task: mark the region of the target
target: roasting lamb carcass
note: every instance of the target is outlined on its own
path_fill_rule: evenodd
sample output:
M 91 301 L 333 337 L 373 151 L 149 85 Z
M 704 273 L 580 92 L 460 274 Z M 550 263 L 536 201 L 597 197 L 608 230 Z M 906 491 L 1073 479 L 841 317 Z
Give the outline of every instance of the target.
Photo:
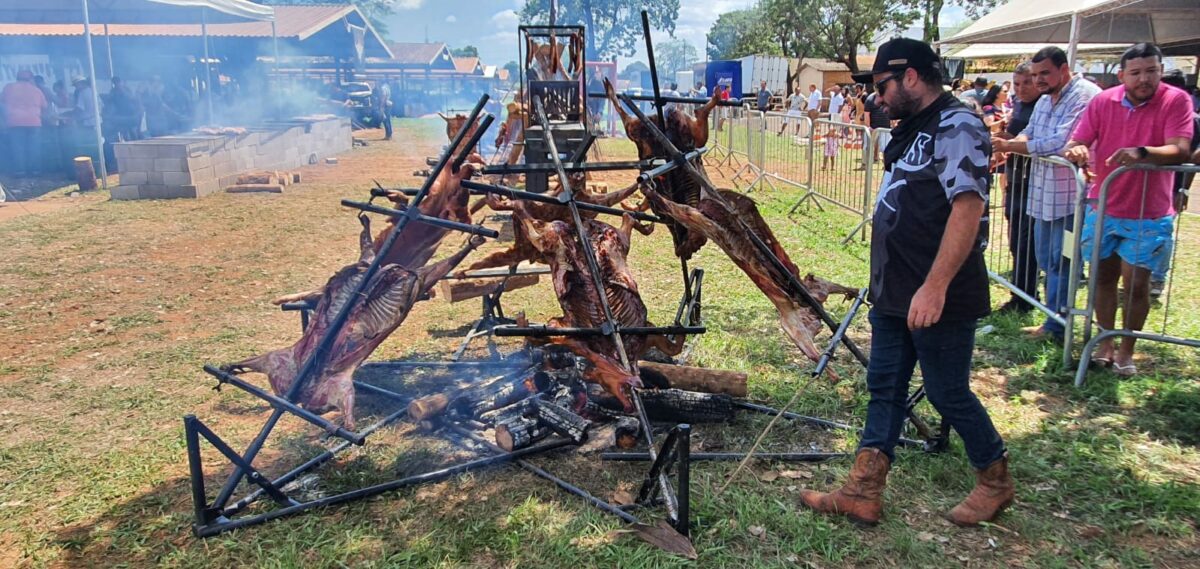
M 553 284 L 563 315 L 548 322 L 549 327 L 599 328 L 607 322 L 586 255 L 573 225 L 561 220 L 543 222 L 523 212 L 525 204 L 517 200 L 515 216 L 522 224 L 531 242 L 551 269 Z M 631 235 L 635 223 L 631 216 L 625 215 L 620 229 L 594 219 L 584 220 L 604 288 L 603 293 L 617 324 L 622 327 L 638 327 L 651 326 L 647 319 L 647 311 L 638 291 L 637 285 L 626 263 Z M 636 376 L 622 372 L 624 379 L 618 379 L 596 358 L 612 360 L 616 350 L 611 338 L 603 336 L 593 336 L 582 341 L 560 342 L 594 364 L 595 371 L 584 376 L 590 380 L 603 385 L 626 405 L 630 403 L 623 386 L 636 384 Z M 662 336 L 623 335 L 623 347 L 631 365 L 652 346 L 669 355 L 676 355 L 682 350 L 684 338 L 681 334 L 672 343 Z
M 448 165 L 432 184 L 419 209 L 425 215 L 463 223 L 471 223 L 468 206 L 469 191 L 461 186 L 462 181 L 470 177 L 483 162 L 479 155 L 473 153 L 455 174 Z M 443 237 L 450 230 L 421 223 L 409 223 L 402 230 L 383 260 L 384 265 L 394 264 L 410 268 L 421 268 L 433 257 Z M 318 288 L 313 290 L 281 296 L 271 301 L 277 305 L 297 301 L 314 301 L 322 296 L 324 289 Z M 374 238 L 373 247 L 376 251 L 381 247 L 399 220 L 392 217 Z M 402 192 L 389 192 L 387 198 L 398 207 L 408 207 L 409 200 Z
M 710 101 L 695 111 L 695 116 L 690 115 L 679 105 L 671 105 L 664 109 L 665 129 L 659 123 L 656 115 L 648 116 L 677 149 L 685 153 L 705 145 L 708 138 L 708 117 L 717 104 L 718 99 L 715 94 Z M 639 159 L 669 158 L 666 148 L 657 142 L 637 117 L 629 114 L 618 100 L 611 84 L 605 78 L 604 83 L 607 97 L 620 117 L 627 136 L 637 147 Z M 694 207 L 698 206 L 703 196 L 700 185 L 681 168 L 676 168 L 657 179 L 656 183 L 672 201 Z M 684 260 L 688 259 L 705 244 L 705 237 L 676 223 L 670 226 L 674 243 L 676 256 Z M 703 172 L 703 165 L 700 159 L 692 160 L 692 166 Z M 650 207 L 657 214 L 664 215 L 651 201 Z
M 413 270 L 398 264 L 382 265 L 364 290 L 362 300 L 352 311 L 330 349 L 319 372 L 305 384 L 295 402 L 318 414 L 340 409 L 345 428 L 354 429 L 354 391 L 352 377 L 355 370 L 405 319 L 416 302 L 466 257 L 469 252 L 483 243 L 483 238 L 475 236 L 461 249 L 450 257 L 434 264 Z M 363 229 L 360 237 L 361 255 L 357 263 L 342 268 L 326 283 L 309 325 L 294 345 L 223 366 L 224 370 L 234 373 L 252 371 L 266 374 L 273 392 L 282 397 L 289 391 L 301 366 L 316 348 L 337 315 L 361 282 L 377 253 L 371 239 L 369 219 L 361 214 Z
M 762 218 L 753 200 L 732 190 L 721 190 L 719 194 L 728 206 L 715 199 L 703 199 L 698 208 L 676 203 L 654 190 L 643 190 L 653 208 L 691 231 L 704 236 L 718 245 L 769 299 L 778 311 L 782 328 L 796 346 L 811 360 L 818 361 L 821 355 L 813 339 L 824 324 L 816 312 L 790 291 L 788 275 L 782 273 L 754 243 L 748 235 L 752 232 L 770 249 L 790 274 L 799 278 L 798 270 Z M 809 274 L 801 282 L 816 302 L 823 304 L 830 294 L 840 294 L 850 297 L 857 295 L 855 290 L 823 280 Z
M 570 222 L 572 218 L 568 206 L 534 202 L 525 202 L 519 213 L 512 204 L 513 200 L 506 199 L 494 194 L 488 194 L 485 198 L 486 205 L 495 211 L 513 211 L 513 245 L 507 249 L 492 253 L 468 266 L 463 272 L 479 270 L 496 267 L 515 266 L 524 261 L 537 261 L 541 258 L 536 247 L 531 243 L 523 224 L 517 218 L 526 215 L 544 222 L 559 221 Z M 637 190 L 636 184 L 617 192 L 603 194 L 589 192 L 586 188 L 586 177 L 582 174 L 572 174 L 570 180 L 576 201 L 611 207 L 619 205 Z M 580 209 L 579 213 L 582 219 L 591 219 L 596 217 L 596 212 Z M 557 185 L 555 191 L 546 195 L 551 197 L 561 194 L 561 185 Z M 639 231 L 646 232 L 643 226 L 635 226 Z

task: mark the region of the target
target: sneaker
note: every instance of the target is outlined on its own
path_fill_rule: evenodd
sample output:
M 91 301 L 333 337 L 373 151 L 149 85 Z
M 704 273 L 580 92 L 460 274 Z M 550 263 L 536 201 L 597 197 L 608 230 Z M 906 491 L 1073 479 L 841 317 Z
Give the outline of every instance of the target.
M 1160 297 L 1163 293 L 1166 286 L 1165 280 L 1152 280 L 1150 287 L 1150 294 L 1151 298 L 1156 299 Z

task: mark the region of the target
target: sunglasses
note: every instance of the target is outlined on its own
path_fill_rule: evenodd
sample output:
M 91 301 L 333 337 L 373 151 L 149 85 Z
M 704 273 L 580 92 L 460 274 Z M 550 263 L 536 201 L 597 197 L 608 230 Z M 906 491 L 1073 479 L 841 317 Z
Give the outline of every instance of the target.
M 884 96 L 887 88 L 887 84 L 892 81 L 903 77 L 904 73 L 903 71 L 894 73 L 891 75 L 878 82 L 874 83 L 874 88 L 880 97 Z

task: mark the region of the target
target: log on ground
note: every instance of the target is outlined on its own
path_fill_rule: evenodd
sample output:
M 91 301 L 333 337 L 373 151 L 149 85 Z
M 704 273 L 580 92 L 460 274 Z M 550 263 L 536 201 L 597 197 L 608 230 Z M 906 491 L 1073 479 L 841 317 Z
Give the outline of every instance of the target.
M 537 419 L 526 417 L 515 417 L 504 423 L 498 424 L 495 430 L 495 437 L 497 445 L 509 452 L 523 448 L 548 435 L 550 430 L 539 425 Z
M 646 384 L 655 385 L 663 382 L 657 379 L 665 380 L 665 384 L 671 388 L 706 393 L 721 393 L 742 399 L 748 395 L 747 374 L 742 372 L 665 364 L 653 362 L 641 361 L 637 364 Z M 659 376 L 658 378 L 645 377 L 652 374 Z
M 506 278 L 489 278 L 454 280 L 444 280 L 439 283 L 439 297 L 450 303 L 454 303 L 483 296 L 495 292 L 503 282 L 505 292 L 536 285 L 539 281 L 539 275 L 533 274 L 531 275 L 518 275 Z

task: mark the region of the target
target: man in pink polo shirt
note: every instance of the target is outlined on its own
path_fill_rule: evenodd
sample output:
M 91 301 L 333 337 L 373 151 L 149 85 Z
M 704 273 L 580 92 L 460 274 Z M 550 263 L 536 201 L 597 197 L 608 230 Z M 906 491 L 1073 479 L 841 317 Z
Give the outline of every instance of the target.
M 1191 104 L 1185 92 L 1162 83 L 1162 52 L 1152 43 L 1138 43 L 1122 54 L 1118 77 L 1121 83 L 1092 99 L 1066 148 L 1065 158 L 1086 168 L 1090 161 L 1097 182 L 1089 190 L 1089 198 L 1098 199 L 1103 181 L 1117 168 L 1136 164 L 1177 165 L 1187 160 L 1193 130 Z M 1092 268 L 1097 277 L 1096 320 L 1103 329 L 1113 329 L 1118 299 L 1118 281 L 1123 281 L 1127 296 L 1122 310 L 1125 330 L 1141 330 L 1149 311 L 1151 272 L 1169 253 L 1173 213 L 1173 172 L 1130 171 L 1117 176 L 1109 186 L 1101 232 L 1096 233 L 1097 211 L 1093 209 L 1086 215 L 1081 240 L 1084 258 L 1090 259 L 1092 245 L 1100 247 L 1100 266 Z M 1115 354 L 1111 339 L 1099 345 L 1093 360 L 1104 365 L 1111 364 L 1116 374 L 1127 376 L 1137 373 L 1133 361 L 1135 338 L 1124 338 Z
M 0 93 L 0 107 L 5 108 L 4 124 L 7 128 L 14 167 L 14 172 L 18 175 L 23 175 L 37 168 L 38 133 L 42 125 L 42 113 L 49 105 L 42 92 L 33 82 L 33 74 L 28 70 L 20 70 L 17 74 L 17 81 L 6 85 Z

